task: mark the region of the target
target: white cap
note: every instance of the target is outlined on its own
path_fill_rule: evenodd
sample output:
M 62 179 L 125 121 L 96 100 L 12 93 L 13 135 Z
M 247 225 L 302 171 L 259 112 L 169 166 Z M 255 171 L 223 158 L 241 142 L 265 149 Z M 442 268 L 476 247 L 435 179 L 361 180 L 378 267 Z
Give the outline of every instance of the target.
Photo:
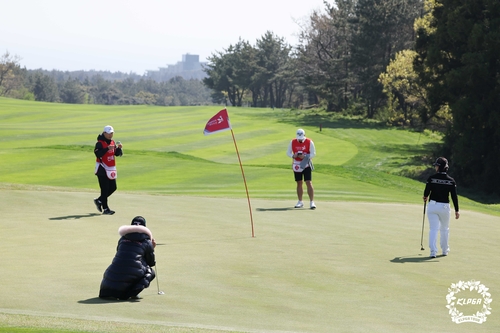
M 114 130 L 112 126 L 110 125 L 108 125 L 104 127 L 104 131 L 102 131 L 109 134 L 114 133 Z
M 304 140 L 305 138 L 305 131 L 302 129 L 298 129 L 296 135 L 297 139 L 300 140 Z

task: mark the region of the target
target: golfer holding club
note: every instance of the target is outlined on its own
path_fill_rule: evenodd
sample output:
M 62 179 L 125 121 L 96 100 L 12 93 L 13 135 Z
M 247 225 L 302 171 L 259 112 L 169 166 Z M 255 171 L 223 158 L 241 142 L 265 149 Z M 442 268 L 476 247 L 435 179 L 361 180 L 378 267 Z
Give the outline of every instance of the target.
M 123 156 L 122 145 L 120 142 L 115 143 L 113 140 L 114 130 L 112 126 L 106 125 L 102 133 L 98 135 L 94 151 L 96 158 L 95 174 L 97 176 L 100 188 L 100 197 L 93 200 L 97 210 L 103 214 L 110 215 L 116 213 L 108 207 L 108 197 L 117 190 L 116 182 L 117 174 L 115 156 Z
M 155 277 L 155 273 L 151 267 L 156 265 L 154 249 L 156 244 L 151 232 L 146 226 L 146 221 L 144 217 L 140 216 L 135 216 L 130 225 L 121 226 L 118 230 L 121 237 L 118 242 L 117 251 L 111 264 L 105 271 L 100 287 L 99 297 L 126 300 L 130 298 L 138 298 L 138 294 L 145 289 L 149 287 L 150 283 Z
M 430 230 L 429 231 L 429 245 L 431 258 L 436 258 L 438 250 L 437 245 L 437 238 L 438 230 L 440 233 L 440 245 L 443 256 L 447 256 L 450 250 L 448 242 L 449 240 L 450 208 L 449 198 L 450 194 L 452 199 L 455 211 L 455 219 L 460 218 L 458 199 L 456 189 L 456 183 L 454 179 L 447 174 L 449 168 L 447 159 L 443 157 L 438 157 L 433 165 L 437 173 L 429 177 L 427 181 L 423 196 L 424 203 L 427 202 L 430 193 L 430 200 L 427 206 L 428 217 Z
M 303 182 L 305 181 L 307 187 L 307 191 L 310 201 L 310 209 L 316 209 L 316 206 L 314 202 L 314 189 L 312 183 L 312 172 L 313 168 L 312 159 L 316 154 L 315 146 L 312 140 L 305 137 L 305 131 L 302 129 L 298 129 L 296 133 L 296 138 L 290 141 L 287 152 L 288 157 L 292 158 L 292 167 L 297 187 L 296 189 L 298 201 L 294 208 L 301 208 L 304 206 L 303 201 Z

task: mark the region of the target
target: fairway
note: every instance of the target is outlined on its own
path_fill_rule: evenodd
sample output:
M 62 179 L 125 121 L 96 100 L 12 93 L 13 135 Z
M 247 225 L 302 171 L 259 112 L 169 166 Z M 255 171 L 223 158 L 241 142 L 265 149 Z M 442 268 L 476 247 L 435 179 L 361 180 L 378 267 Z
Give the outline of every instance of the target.
M 172 107 L 73 105 L 28 102 L 0 98 L 0 224 L 2 231 L 0 274 L 0 332 L 53 332 L 98 332 L 103 333 L 158 332 L 181 333 L 259 332 L 327 333 L 332 332 L 500 332 L 500 316 L 496 305 L 500 295 L 500 260 L 496 252 L 500 239 L 500 204 L 487 204 L 459 195 L 461 219 L 451 221 L 450 256 L 428 259 L 428 223 L 425 219 L 424 252 L 420 248 L 423 214 L 423 183 L 403 175 L 427 169 L 430 150 L 439 143 L 439 136 L 332 118 L 330 114 L 297 111 L 237 108 L 228 110 L 242 164 L 241 170 L 230 131 L 203 137 L 204 124 L 220 107 Z M 119 226 L 129 224 L 136 215 L 143 215 L 158 244 L 156 248 L 158 279 L 134 301 L 109 302 L 97 298 L 102 275 L 115 255 Z M 123 142 L 125 156 L 118 158 L 118 191 L 110 197 L 110 206 L 117 214 L 110 216 L 98 214 L 92 199 L 99 196 L 92 151 L 97 135 L 107 123 L 115 127 L 115 139 Z M 292 208 L 296 201 L 295 187 L 286 148 L 298 127 L 304 128 L 318 149 L 313 177 L 317 210 Z M 446 306 L 450 286 L 461 281 L 481 284 L 487 287 L 493 301 L 486 322 L 455 324 Z M 475 303 L 455 306 L 465 315 L 473 315 L 482 308 L 475 290 L 464 290 L 455 296 Z M 166 294 L 158 296 L 158 288 Z
M 500 328 L 500 320 L 493 301 L 493 312 L 484 324 L 453 324 L 446 308 L 449 285 L 461 281 L 477 280 L 489 287 L 493 298 L 500 294 L 500 258 L 487 254 L 498 245 L 500 232 L 498 218 L 465 210 L 461 219 L 452 223 L 450 257 L 427 260 L 428 251 L 420 251 L 421 205 L 381 204 L 318 201 L 318 210 L 292 209 L 292 201 L 252 199 L 256 238 L 251 238 L 250 219 L 246 199 L 233 199 L 142 195 L 117 193 L 114 199 L 117 212 L 114 216 L 98 215 L 92 202 L 92 193 L 48 191 L 0 190 L 3 215 L 1 225 L 5 236 L 0 247 L 2 254 L 0 317 L 13 324 L 29 322 L 56 328 L 60 319 L 69 328 L 101 329 L 106 332 L 133 332 L 138 324 L 156 325 L 159 331 L 170 331 L 173 327 L 202 329 L 198 332 L 230 330 L 245 332 L 471 332 L 497 332 Z M 97 295 L 102 274 L 114 255 L 118 226 L 129 223 L 135 215 L 143 215 L 159 244 L 157 248 L 158 283 L 166 295 L 157 295 L 156 281 L 141 294 L 142 300 L 128 302 L 113 302 L 98 300 Z

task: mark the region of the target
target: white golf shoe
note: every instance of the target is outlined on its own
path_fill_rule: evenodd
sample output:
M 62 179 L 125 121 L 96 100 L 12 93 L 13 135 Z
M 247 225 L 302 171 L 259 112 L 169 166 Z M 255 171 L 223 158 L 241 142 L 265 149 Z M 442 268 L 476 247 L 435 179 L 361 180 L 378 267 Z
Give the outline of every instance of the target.
M 312 202 L 311 200 L 310 205 L 310 209 L 316 209 L 316 206 L 313 200 Z
M 298 208 L 302 208 L 304 206 L 302 201 L 298 201 L 296 205 L 293 207 Z

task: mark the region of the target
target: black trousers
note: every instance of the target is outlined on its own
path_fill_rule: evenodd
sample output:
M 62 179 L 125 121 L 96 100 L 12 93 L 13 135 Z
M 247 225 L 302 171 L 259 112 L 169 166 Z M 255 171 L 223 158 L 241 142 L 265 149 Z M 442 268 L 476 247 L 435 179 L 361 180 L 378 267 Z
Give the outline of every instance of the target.
M 103 209 L 107 209 L 109 208 L 108 203 L 108 197 L 110 196 L 116 191 L 117 187 L 116 183 L 116 179 L 110 179 L 105 175 L 101 175 L 97 175 L 101 192 L 100 196 L 98 199 L 102 204 Z

